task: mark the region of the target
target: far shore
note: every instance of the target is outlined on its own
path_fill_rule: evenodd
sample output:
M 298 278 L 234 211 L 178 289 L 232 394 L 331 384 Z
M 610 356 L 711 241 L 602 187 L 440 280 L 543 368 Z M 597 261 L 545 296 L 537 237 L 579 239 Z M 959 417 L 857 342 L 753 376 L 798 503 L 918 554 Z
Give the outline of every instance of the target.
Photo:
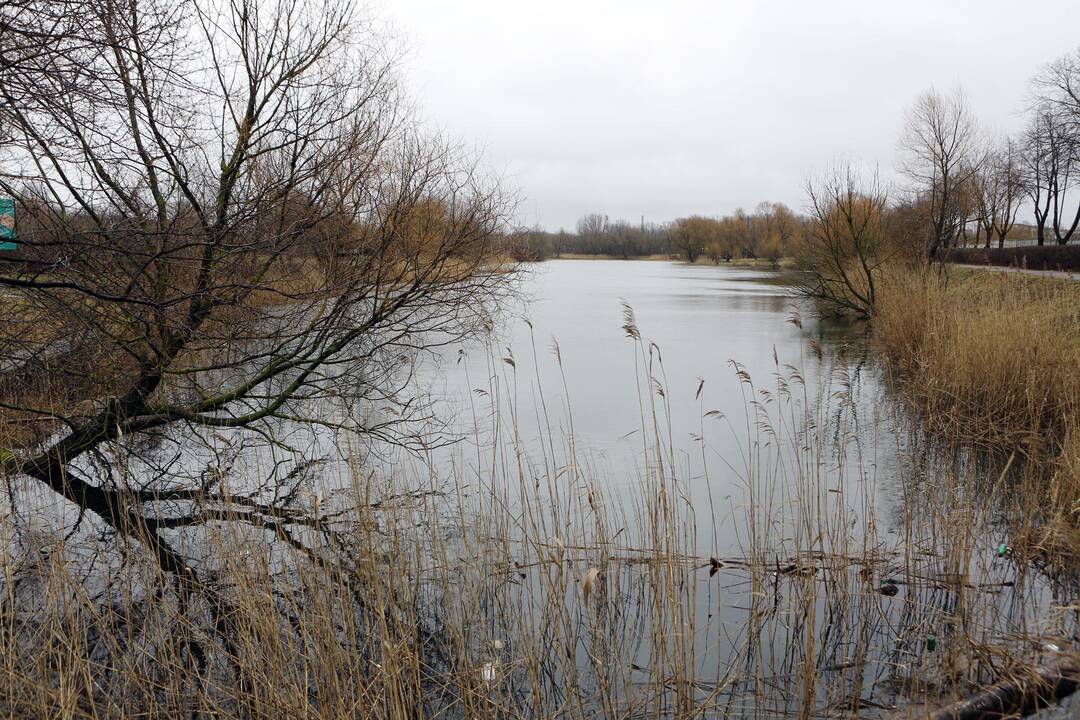
M 624 257 L 617 255 L 569 253 L 564 253 L 559 255 L 546 258 L 546 260 L 609 260 L 632 261 L 659 261 L 678 262 L 689 264 L 687 260 L 681 256 L 670 254 L 658 254 Z M 715 263 L 707 257 L 699 257 L 691 264 L 766 269 L 777 269 L 772 260 L 762 258 L 741 258 Z M 780 270 L 789 267 L 793 261 L 791 258 L 782 258 L 779 262 Z

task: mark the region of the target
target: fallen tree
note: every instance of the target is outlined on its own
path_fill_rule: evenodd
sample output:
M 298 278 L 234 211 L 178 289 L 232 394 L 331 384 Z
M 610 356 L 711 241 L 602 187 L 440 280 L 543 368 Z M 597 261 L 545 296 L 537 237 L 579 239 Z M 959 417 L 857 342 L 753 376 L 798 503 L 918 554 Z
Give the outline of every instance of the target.
M 1047 665 L 1034 668 L 1030 674 L 997 683 L 974 695 L 933 712 L 930 716 L 931 720 L 988 720 L 995 718 L 1026 716 L 1059 701 L 1075 692 L 1080 682 L 1080 666 L 1073 657 L 1062 657 Z

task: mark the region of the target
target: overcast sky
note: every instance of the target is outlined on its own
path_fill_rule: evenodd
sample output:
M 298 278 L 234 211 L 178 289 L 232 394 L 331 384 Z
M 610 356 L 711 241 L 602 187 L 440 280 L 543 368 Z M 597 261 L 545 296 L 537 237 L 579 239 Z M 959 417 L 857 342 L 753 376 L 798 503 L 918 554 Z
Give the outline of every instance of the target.
M 907 105 L 930 85 L 946 91 L 962 84 L 981 123 L 999 133 L 1018 129 L 1029 77 L 1044 63 L 1080 46 L 1080 0 L 905 0 L 729 0 L 652 2 L 601 0 L 384 0 L 376 7 L 402 36 L 407 50 L 402 71 L 425 120 L 454 138 L 482 149 L 487 163 L 521 193 L 519 221 L 549 229 L 573 228 L 579 215 L 595 211 L 626 219 L 661 222 L 693 213 L 719 215 L 769 199 L 803 209 L 805 178 L 843 157 L 892 174 L 897 158 L 896 144 Z

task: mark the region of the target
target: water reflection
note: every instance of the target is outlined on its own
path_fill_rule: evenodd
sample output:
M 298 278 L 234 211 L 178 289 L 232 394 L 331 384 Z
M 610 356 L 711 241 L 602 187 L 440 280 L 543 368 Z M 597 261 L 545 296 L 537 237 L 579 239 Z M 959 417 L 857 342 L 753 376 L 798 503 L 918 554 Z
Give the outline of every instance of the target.
M 634 468 L 632 456 L 641 445 L 631 435 L 640 428 L 641 409 L 635 388 L 638 358 L 623 329 L 623 303 L 632 307 L 642 332 L 658 349 L 663 368 L 674 443 L 684 451 L 691 434 L 699 431 L 700 408 L 716 409 L 731 417 L 742 412 L 741 392 L 729 362 L 735 360 L 763 378 L 774 369 L 774 359 L 800 367 L 818 364 L 808 353 L 803 331 L 786 322 L 796 300 L 784 286 L 754 282 L 771 275 L 751 270 L 658 262 L 586 261 L 551 261 L 539 266 L 526 280 L 525 294 L 532 298 L 523 316 L 505 326 L 494 350 L 501 357 L 513 358 L 514 366 L 488 367 L 486 348 L 478 344 L 465 349 L 466 362 L 457 363 L 456 351 L 448 353 L 439 367 L 432 367 L 425 379 L 450 406 L 462 411 L 472 391 L 487 388 L 492 375 L 507 376 L 522 419 L 536 418 L 541 388 L 550 410 L 572 407 L 576 438 L 588 451 L 613 458 L 615 472 Z M 562 367 L 552 358 L 555 341 L 560 349 Z M 569 431 L 564 417 L 557 417 L 560 433 Z M 705 390 L 697 396 L 700 380 L 705 379 Z
M 377 607 L 404 597 L 409 627 L 422 627 L 436 650 L 422 659 L 438 672 L 482 679 L 484 697 L 515 716 L 563 716 L 567 694 L 580 693 L 580 716 L 872 715 L 883 714 L 911 699 L 961 693 L 996 677 L 1009 660 L 1076 634 L 1075 585 L 1031 571 L 1032 562 L 1009 551 L 1008 484 L 1001 460 L 941 445 L 896 403 L 868 344 L 865 326 L 816 321 L 770 272 L 652 262 L 554 261 L 534 268 L 521 289 L 532 301 L 483 342 L 449 349 L 418 372 L 415 393 L 435 396 L 435 410 L 461 442 L 431 450 L 421 459 L 384 456 L 309 422 L 276 425 L 273 445 L 241 432 L 154 438 L 125 468 L 165 483 L 173 465 L 188 474 L 237 475 L 237 487 L 274 493 L 302 488 L 346 538 L 364 540 L 364 588 L 387 588 Z M 184 551 L 209 568 L 221 552 L 213 542 L 194 536 Z M 470 716 L 450 691 L 445 714 L 431 692 L 431 715 Z M 377 503 L 351 523 L 355 488 Z M 344 410 L 320 395 L 325 412 Z
M 547 544 L 578 531 L 597 543 L 577 559 L 578 567 L 603 566 L 620 613 L 633 622 L 612 633 L 611 657 L 648 669 L 658 648 L 645 640 L 663 620 L 649 615 L 650 575 L 630 558 L 610 558 L 611 547 L 655 547 L 655 538 L 641 532 L 657 503 L 653 480 L 661 468 L 680 503 L 680 550 L 689 554 L 684 585 L 693 656 L 684 671 L 697 678 L 697 702 L 725 692 L 730 710 L 743 713 L 799 710 L 808 699 L 825 714 L 875 714 L 931 694 L 966 691 L 994 679 L 1004 656 L 1028 653 L 1032 626 L 1058 638 L 1076 633 L 1075 616 L 1054 610 L 1076 594 L 995 549 L 1009 545 L 1009 525 L 1001 510 L 1008 494 L 1003 460 L 941 445 L 894 399 L 861 325 L 817 321 L 771 274 L 741 269 L 651 262 L 553 261 L 540 266 L 527 280 L 532 303 L 489 344 L 469 346 L 428 371 L 424 382 L 460 413 L 463 442 L 454 457 L 437 457 L 435 469 L 483 479 L 512 518 L 548 513 L 541 499 L 601 490 L 616 509 L 606 537 L 584 530 L 588 508 L 568 508 L 522 532 Z M 550 563 L 522 546 L 512 560 L 525 568 L 513 607 L 543 603 Z M 514 450 L 492 463 L 488 443 L 512 444 Z M 627 337 L 625 307 L 630 306 L 642 341 Z M 575 665 L 587 669 L 596 658 L 575 646 Z M 494 432 L 477 432 L 494 418 Z

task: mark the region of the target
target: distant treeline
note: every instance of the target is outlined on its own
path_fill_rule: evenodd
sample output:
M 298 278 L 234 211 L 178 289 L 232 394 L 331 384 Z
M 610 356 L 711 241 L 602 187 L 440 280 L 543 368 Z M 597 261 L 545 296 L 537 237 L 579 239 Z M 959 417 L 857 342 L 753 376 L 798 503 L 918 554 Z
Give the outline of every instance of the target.
M 805 231 L 807 220 L 780 203 L 762 202 L 751 213 L 740 209 L 730 215 L 719 217 L 694 215 L 663 224 L 614 220 L 603 214 L 589 214 L 579 219 L 575 232 L 550 232 L 537 229 L 519 231 L 507 239 L 510 254 L 517 260 L 535 261 L 577 254 L 630 258 L 657 255 L 679 256 L 691 262 L 705 256 L 716 263 L 742 258 L 765 258 L 776 262 L 782 257 L 794 254 L 798 240 Z

